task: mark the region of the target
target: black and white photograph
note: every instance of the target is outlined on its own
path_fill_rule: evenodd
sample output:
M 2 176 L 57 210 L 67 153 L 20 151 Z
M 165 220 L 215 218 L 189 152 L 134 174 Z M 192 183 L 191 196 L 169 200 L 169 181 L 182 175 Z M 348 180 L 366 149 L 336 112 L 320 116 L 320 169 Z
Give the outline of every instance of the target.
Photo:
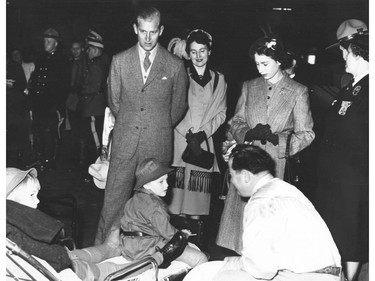
M 6 94 L 3 99 L 5 136 L 3 142 L 6 177 L 6 249 L 5 268 L 6 280 L 49 281 L 258 281 L 370 281 L 370 270 L 370 201 L 372 120 L 370 93 L 370 0 L 5 0 L 3 6 Z

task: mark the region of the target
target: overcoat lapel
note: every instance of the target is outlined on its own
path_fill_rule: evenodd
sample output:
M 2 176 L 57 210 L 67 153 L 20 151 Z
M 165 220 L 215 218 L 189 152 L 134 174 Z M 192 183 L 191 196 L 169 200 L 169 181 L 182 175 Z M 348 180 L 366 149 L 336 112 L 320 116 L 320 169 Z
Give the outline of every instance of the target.
M 276 124 L 279 125 L 284 122 L 288 122 L 287 117 L 290 116 L 290 111 L 293 110 L 296 96 L 298 96 L 294 94 L 295 89 L 292 88 L 290 84 L 290 78 L 284 75 L 278 86 L 278 90 L 271 99 L 268 105 L 268 123 L 271 127 L 275 127 Z M 280 116 L 284 117 L 286 118 L 280 118 Z M 285 109 L 290 109 L 289 111 Z

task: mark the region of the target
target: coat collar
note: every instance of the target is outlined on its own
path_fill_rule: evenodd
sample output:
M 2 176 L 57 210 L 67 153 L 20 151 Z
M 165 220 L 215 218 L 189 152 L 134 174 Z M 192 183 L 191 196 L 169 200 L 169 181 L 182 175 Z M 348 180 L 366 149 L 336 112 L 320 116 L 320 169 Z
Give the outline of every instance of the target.
M 136 43 L 129 51 L 130 53 L 130 68 L 134 70 L 133 72 L 135 76 L 135 78 L 138 84 L 143 85 L 142 71 L 141 69 L 139 53 L 138 48 Z

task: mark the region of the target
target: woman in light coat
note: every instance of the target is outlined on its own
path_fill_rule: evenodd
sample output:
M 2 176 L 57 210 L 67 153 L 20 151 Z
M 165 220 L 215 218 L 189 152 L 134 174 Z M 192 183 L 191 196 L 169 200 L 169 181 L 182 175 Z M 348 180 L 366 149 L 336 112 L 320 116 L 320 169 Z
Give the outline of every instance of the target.
M 287 137 L 292 133 L 290 144 L 290 155 L 294 155 L 308 146 L 315 139 L 315 134 L 312 130 L 313 124 L 309 103 L 308 88 L 289 78 L 283 71 L 286 65 L 286 56 L 281 40 L 274 38 L 260 38 L 252 45 L 249 52 L 250 56 L 255 62 L 261 77 L 243 83 L 242 92 L 237 105 L 234 116 L 229 122 L 230 127 L 229 132 L 237 143 L 249 142 L 260 147 L 269 153 L 276 163 L 275 177 L 283 179 L 286 160 L 285 156 Z M 245 202 L 240 199 L 232 185 L 229 190 L 221 220 L 217 244 L 238 252 L 242 249 L 242 239 L 233 240 L 233 230 L 242 233 L 242 219 Z
M 189 108 L 184 118 L 176 127 L 174 131 L 174 157 L 173 166 L 176 167 L 176 182 L 172 191 L 172 198 L 169 207 L 170 213 L 180 215 L 188 215 L 198 220 L 200 215 L 208 215 L 210 209 L 212 173 L 219 172 L 216 157 L 214 157 L 214 163 L 212 168 L 208 169 L 201 168 L 184 162 L 182 159 L 183 152 L 188 145 L 194 153 L 198 153 L 201 148 L 207 151 L 206 139 L 208 140 L 209 150 L 214 153 L 214 147 L 212 136 L 225 120 L 226 116 L 226 93 L 227 85 L 222 74 L 209 69 L 207 65 L 211 53 L 212 39 L 211 35 L 201 29 L 191 31 L 187 38 L 186 49 L 191 59 L 191 65 L 188 69 L 190 84 L 188 94 L 188 100 Z M 189 137 L 189 130 L 193 133 Z

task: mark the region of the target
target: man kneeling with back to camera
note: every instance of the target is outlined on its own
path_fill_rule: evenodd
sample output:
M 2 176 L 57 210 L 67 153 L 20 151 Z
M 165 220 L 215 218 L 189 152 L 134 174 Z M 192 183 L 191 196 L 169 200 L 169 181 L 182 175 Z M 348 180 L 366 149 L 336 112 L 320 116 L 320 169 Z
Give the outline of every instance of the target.
M 310 201 L 294 186 L 274 177 L 275 163 L 268 153 L 256 146 L 250 145 L 239 145 L 232 151 L 229 161 L 229 169 L 232 182 L 242 197 L 250 197 L 244 211 L 243 247 L 241 256 L 231 257 L 226 257 L 224 261 L 216 261 L 203 264 L 193 269 L 184 280 L 206 280 L 234 280 L 239 281 L 243 280 L 308 281 L 341 280 L 341 257 L 329 230 L 325 223 Z

